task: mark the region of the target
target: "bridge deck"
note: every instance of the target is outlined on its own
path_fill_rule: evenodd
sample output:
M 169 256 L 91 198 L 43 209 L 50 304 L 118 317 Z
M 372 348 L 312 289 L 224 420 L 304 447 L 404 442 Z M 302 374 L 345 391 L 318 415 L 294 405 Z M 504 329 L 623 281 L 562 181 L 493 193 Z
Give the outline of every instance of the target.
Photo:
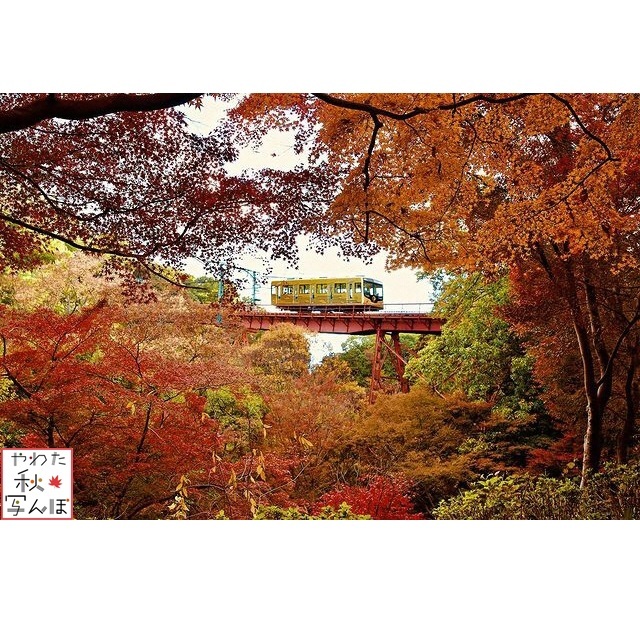
M 370 335 L 388 332 L 423 334 L 440 334 L 444 319 L 416 313 L 396 313 L 384 312 L 358 313 L 354 312 L 334 313 L 324 312 L 242 312 L 235 315 L 249 331 L 268 330 L 276 324 L 286 322 L 301 326 L 318 333 L 327 333 L 357 335 Z

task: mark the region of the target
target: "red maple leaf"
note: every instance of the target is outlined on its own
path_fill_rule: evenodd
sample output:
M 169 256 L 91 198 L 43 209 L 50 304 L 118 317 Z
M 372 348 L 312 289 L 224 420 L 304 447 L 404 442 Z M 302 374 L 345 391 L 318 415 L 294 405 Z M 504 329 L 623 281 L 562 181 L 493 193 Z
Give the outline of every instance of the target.
M 61 486 L 61 481 L 58 476 L 53 476 L 49 481 L 49 485 L 58 488 L 62 487 Z

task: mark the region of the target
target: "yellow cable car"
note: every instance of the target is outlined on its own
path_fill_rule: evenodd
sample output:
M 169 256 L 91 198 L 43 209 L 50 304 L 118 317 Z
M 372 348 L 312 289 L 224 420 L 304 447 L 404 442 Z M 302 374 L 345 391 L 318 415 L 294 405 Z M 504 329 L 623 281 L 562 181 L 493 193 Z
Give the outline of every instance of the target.
M 275 280 L 271 282 L 271 304 L 278 308 L 289 310 L 322 310 L 345 311 L 367 311 L 383 309 L 383 286 L 380 281 L 362 276 L 354 277 L 326 278 L 291 278 L 284 280 Z

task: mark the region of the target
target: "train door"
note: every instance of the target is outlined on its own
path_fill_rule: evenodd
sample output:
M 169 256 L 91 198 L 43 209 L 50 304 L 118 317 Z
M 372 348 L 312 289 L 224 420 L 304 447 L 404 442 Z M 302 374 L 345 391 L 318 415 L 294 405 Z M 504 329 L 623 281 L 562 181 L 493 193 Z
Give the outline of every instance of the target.
M 348 302 L 347 297 L 347 286 L 346 282 L 339 282 L 333 284 L 333 290 L 334 294 L 333 299 L 334 304 L 344 304 Z
M 298 284 L 298 303 L 303 305 L 307 303 L 307 305 L 311 303 L 311 291 L 313 287 L 308 284 Z
M 330 294 L 329 287 L 327 283 L 319 283 L 315 285 L 315 293 L 316 301 L 318 305 L 325 305 L 328 303 Z
M 355 302 L 356 302 L 360 304 L 363 302 L 362 295 L 362 282 L 360 281 L 361 282 L 356 282 L 354 286 L 355 288 Z

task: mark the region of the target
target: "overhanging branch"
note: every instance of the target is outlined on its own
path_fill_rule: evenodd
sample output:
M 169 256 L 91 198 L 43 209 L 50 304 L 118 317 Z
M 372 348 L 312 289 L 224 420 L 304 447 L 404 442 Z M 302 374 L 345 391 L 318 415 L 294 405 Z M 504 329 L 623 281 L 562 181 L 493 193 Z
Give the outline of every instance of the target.
M 56 118 L 68 120 L 85 120 L 109 114 L 129 111 L 134 112 L 152 111 L 173 107 L 184 104 L 203 95 L 199 93 L 157 93 L 155 94 L 110 94 L 86 99 L 72 98 L 59 98 L 54 94 L 38 97 L 24 105 L 5 110 L 0 112 L 0 133 L 15 131 L 27 128 L 45 120 Z

